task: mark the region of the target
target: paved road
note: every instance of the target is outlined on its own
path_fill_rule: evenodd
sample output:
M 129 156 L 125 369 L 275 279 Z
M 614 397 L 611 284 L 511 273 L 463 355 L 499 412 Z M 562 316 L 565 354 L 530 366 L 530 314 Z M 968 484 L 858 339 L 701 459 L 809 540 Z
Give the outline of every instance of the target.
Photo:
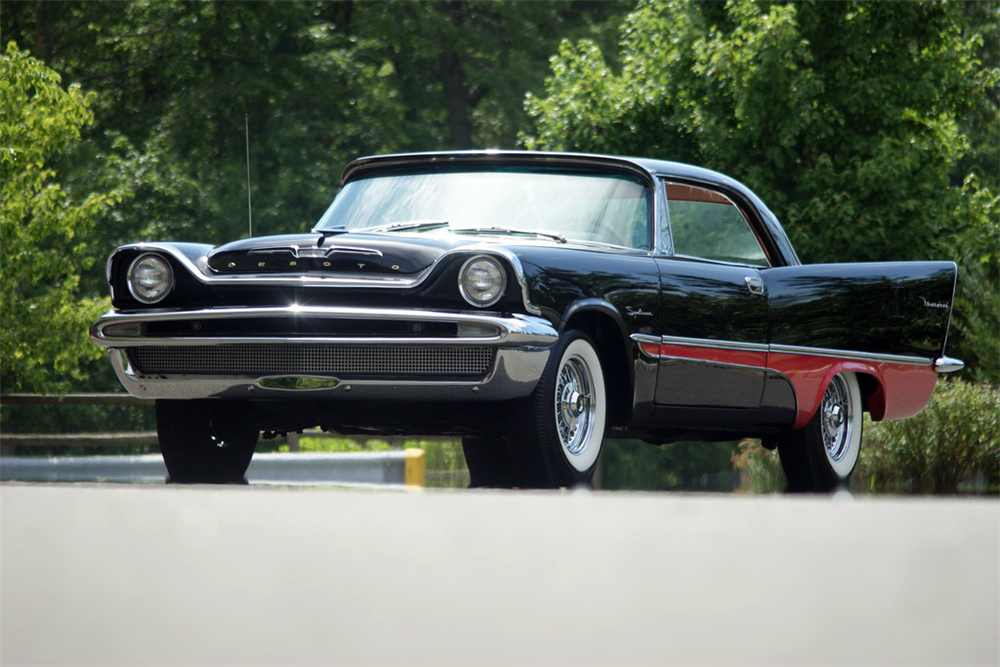
M 2 486 L 2 664 L 709 664 L 999 664 L 1000 505 L 994 500 L 855 499 L 723 496 L 630 493 L 396 492 L 314 488 L 207 488 L 8 484 Z

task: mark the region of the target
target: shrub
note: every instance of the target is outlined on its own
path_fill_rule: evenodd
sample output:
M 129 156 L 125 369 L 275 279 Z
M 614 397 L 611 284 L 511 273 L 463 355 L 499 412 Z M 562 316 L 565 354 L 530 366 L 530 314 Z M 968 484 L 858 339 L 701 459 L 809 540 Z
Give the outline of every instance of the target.
M 892 422 L 874 423 L 866 419 L 866 431 L 856 478 L 869 489 L 875 491 L 926 493 L 953 493 L 968 491 L 997 493 L 1000 489 L 1000 387 L 954 380 L 942 380 L 937 386 L 928 406 L 913 418 Z
M 889 422 L 872 422 L 866 414 L 864 436 L 859 463 L 851 483 L 855 490 L 879 493 L 1000 493 L 1000 387 L 954 380 L 941 380 L 924 410 L 912 418 Z M 733 466 L 741 475 L 740 491 L 754 493 L 779 491 L 784 488 L 785 482 L 778 455 L 765 450 L 757 440 L 744 440 L 733 455 Z

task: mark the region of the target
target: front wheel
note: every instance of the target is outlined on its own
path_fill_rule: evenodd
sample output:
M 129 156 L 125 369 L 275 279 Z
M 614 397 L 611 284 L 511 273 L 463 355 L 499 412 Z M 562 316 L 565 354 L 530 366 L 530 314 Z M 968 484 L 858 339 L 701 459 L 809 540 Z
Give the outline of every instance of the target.
M 245 474 L 253 455 L 259 434 L 255 428 L 247 425 L 247 420 L 238 403 L 210 400 L 157 400 L 155 405 L 157 429 L 161 452 L 169 475 L 168 483 L 201 483 L 220 484 L 245 483 Z
M 515 406 L 509 421 L 509 442 L 521 485 L 548 488 L 567 486 L 589 481 L 593 477 L 603 446 L 607 412 L 607 397 L 601 361 L 591 337 L 582 332 L 571 329 L 562 336 L 553 348 L 549 360 L 537 387 L 529 397 Z
M 828 492 L 847 484 L 859 458 L 863 428 L 861 396 L 856 374 L 847 372 L 835 375 L 829 383 L 817 412 L 803 429 L 782 434 L 778 443 L 779 456 L 788 482 L 788 492 Z

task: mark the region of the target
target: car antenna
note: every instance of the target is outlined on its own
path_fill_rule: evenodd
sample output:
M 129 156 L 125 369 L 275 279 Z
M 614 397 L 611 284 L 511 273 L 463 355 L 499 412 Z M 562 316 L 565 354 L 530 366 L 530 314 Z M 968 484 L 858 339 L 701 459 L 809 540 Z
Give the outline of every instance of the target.
M 252 205 L 251 192 L 250 169 L 249 129 L 248 124 L 248 114 L 245 113 L 245 134 L 246 154 L 247 176 L 248 213 L 248 224 L 249 238 L 253 238 L 252 219 Z

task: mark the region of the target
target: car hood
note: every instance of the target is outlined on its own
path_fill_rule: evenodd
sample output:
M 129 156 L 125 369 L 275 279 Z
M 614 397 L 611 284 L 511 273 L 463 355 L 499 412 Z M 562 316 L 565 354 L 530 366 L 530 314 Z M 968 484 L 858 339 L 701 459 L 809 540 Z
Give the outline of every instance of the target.
M 483 239 L 445 235 L 427 236 L 355 233 L 328 235 L 315 233 L 245 239 L 218 247 L 208 255 L 208 265 L 216 274 L 301 273 L 306 272 L 399 275 L 419 273 L 433 264 L 445 253 L 466 246 L 483 245 Z
M 252 274 L 353 273 L 376 276 L 417 274 L 431 266 L 442 256 L 452 251 L 466 249 L 472 251 L 490 248 L 505 248 L 518 255 L 535 248 L 544 249 L 558 248 L 619 253 L 632 253 L 627 248 L 572 241 L 556 241 L 543 238 L 531 239 L 506 236 L 452 234 L 445 231 L 431 234 L 344 233 L 324 236 L 318 233 L 261 237 L 241 240 L 218 247 L 208 254 L 208 265 L 214 274 Z

